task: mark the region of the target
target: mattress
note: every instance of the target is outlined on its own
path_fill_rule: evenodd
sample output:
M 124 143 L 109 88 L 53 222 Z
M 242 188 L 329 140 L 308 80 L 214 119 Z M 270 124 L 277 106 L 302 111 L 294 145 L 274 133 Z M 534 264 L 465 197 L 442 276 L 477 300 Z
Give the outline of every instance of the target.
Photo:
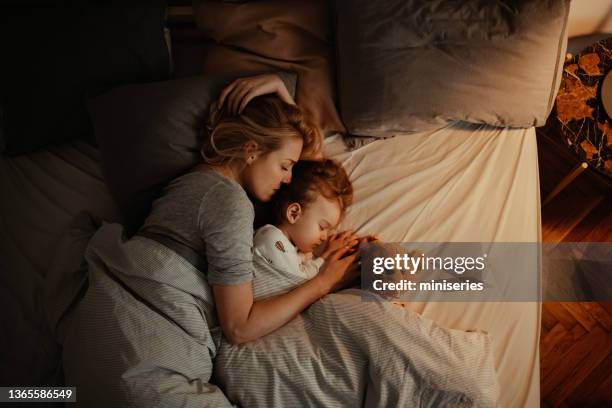
M 377 233 L 384 241 L 403 242 L 466 242 L 537 242 L 540 237 L 539 189 L 535 129 L 505 129 L 455 123 L 441 129 L 377 141 L 349 152 L 339 136 L 326 139 L 325 152 L 343 163 L 354 183 L 355 201 L 342 225 L 364 233 Z M 54 383 L 62 381 L 57 358 L 59 353 L 44 326 L 44 312 L 40 299 L 46 272 L 53 257 L 56 243 L 75 215 L 85 210 L 100 218 L 114 221 L 118 219 L 118 212 L 101 177 L 97 150 L 82 142 L 73 142 L 25 156 L 0 159 L 0 187 L 5 198 L 0 201 L 0 307 L 8 313 L 2 318 L 4 350 L 13 351 L 2 355 L 1 367 L 11 367 L 10 372 L 0 372 L 0 383 L 25 385 Z M 430 302 L 406 304 L 412 309 L 450 328 L 486 330 L 493 337 L 497 370 L 501 386 L 501 406 L 539 406 L 539 343 L 540 307 L 538 303 L 452 303 Z
M 355 190 L 354 203 L 349 209 L 341 228 L 354 228 L 357 232 L 377 234 L 385 242 L 539 242 L 541 234 L 539 179 L 535 128 L 513 129 L 458 123 L 430 132 L 424 132 L 377 141 L 353 151 L 346 151 L 340 139 L 328 140 L 326 147 L 328 155 L 340 161 L 348 171 Z M 506 407 L 540 407 L 539 363 L 540 307 L 539 302 L 420 302 L 403 305 L 449 328 L 487 331 L 493 338 L 496 369 L 501 387 L 500 405 Z

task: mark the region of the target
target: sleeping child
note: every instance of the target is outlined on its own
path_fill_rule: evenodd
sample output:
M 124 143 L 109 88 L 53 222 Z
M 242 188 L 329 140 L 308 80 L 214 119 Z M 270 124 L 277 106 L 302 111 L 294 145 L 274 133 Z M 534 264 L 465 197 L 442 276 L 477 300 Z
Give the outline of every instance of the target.
M 305 281 L 314 277 L 325 260 L 338 249 L 345 245 L 355 250 L 359 241 L 351 231 L 338 234 L 332 233 L 343 217 L 348 206 L 352 203 L 353 191 L 349 178 L 341 165 L 329 159 L 318 161 L 299 161 L 293 168 L 292 183 L 282 186 L 275 196 L 273 204 L 274 224 L 268 224 L 258 229 L 255 233 L 253 242 L 255 275 L 253 281 L 254 299 L 261 299 L 287 292 Z

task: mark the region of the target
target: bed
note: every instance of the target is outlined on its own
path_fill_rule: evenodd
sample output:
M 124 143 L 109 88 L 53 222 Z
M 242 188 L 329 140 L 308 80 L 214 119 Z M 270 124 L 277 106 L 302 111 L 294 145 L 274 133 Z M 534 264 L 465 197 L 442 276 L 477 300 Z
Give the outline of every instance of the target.
M 143 156 L 131 161 L 138 144 L 124 149 L 124 141 L 143 126 L 136 120 L 129 129 L 124 123 L 134 117 L 157 119 L 147 125 L 175 136 L 176 130 L 192 129 L 191 133 L 167 146 L 158 141 L 151 153 L 167 150 L 179 152 L 181 166 L 198 156 L 196 130 L 192 127 L 219 89 L 196 78 L 230 77 L 263 71 L 291 71 L 297 75 L 296 100 L 326 133 L 325 153 L 343 163 L 354 185 L 355 198 L 341 227 L 351 227 L 360 233 L 375 233 L 388 242 L 540 242 L 541 236 L 539 181 L 535 127 L 544 122 L 552 106 L 565 51 L 569 1 L 545 2 L 533 0 L 488 3 L 489 12 L 482 21 L 477 1 L 449 2 L 450 8 L 431 9 L 422 15 L 421 1 L 387 0 L 383 3 L 406 7 L 403 13 L 393 13 L 394 7 L 378 8 L 363 0 L 336 0 L 333 14 L 327 1 L 264 0 L 240 2 L 199 0 L 192 6 L 169 8 L 170 18 L 175 18 L 171 53 L 162 34 L 165 1 L 152 2 L 146 28 L 137 31 L 144 36 L 132 39 L 131 19 L 123 32 L 112 26 L 118 40 L 109 49 L 126 44 L 140 50 L 145 42 L 152 48 L 148 65 L 135 58 L 135 72 L 153 63 L 155 74 L 139 73 L 140 88 L 124 74 L 113 86 L 128 83 L 135 88 L 107 92 L 106 106 L 114 106 L 118 126 L 106 131 L 116 137 L 97 148 L 73 135 L 54 135 L 44 140 L 39 150 L 14 157 L 2 155 L 0 163 L 0 306 L 5 313 L 0 321 L 0 348 L 0 385 L 63 385 L 62 351 L 47 325 L 46 278 L 52 270 L 79 267 L 85 236 L 71 236 L 74 217 L 84 211 L 99 219 L 116 222 L 126 215 L 122 203 L 117 197 L 117 182 L 127 171 L 129 188 L 147 190 L 134 175 L 143 171 Z M 541 305 L 536 302 L 405 302 L 401 305 L 451 329 L 488 331 L 493 340 L 495 366 L 500 386 L 500 407 L 536 407 L 540 405 L 539 350 Z M 154 102 L 174 92 L 168 112 Z M 101 28 L 108 29 L 107 17 L 116 21 L 116 9 L 102 15 Z M 94 118 L 96 133 L 109 122 L 104 115 Z M 188 77 L 179 91 L 172 81 L 151 82 Z M 44 136 L 45 121 L 38 121 L 33 133 Z M 138 143 L 149 143 L 150 132 L 142 131 Z M 512 3 L 516 13 L 507 14 L 503 5 Z M 89 64 L 106 72 L 103 60 Z M 343 131 L 370 139 L 341 137 Z M 66 237 L 81 244 L 66 248 Z M 48 115 L 68 122 L 72 116 Z M 113 184 L 109 178 L 109 167 L 115 167 Z M 431 20 L 425 23 L 410 16 L 424 16 Z M 129 12 L 141 17 L 142 13 L 137 7 Z M 169 159 L 157 157 L 159 167 Z M 41 64 L 45 79 L 50 69 Z M 371 44 L 383 56 L 371 52 Z M 396 45 L 397 38 L 410 42 Z M 177 110 L 187 114 L 173 117 Z M 356 40 L 355 31 L 365 36 Z M 175 69 L 170 77 L 168 64 Z
M 540 206 L 535 128 L 515 129 L 473 125 L 458 122 L 435 130 L 381 140 L 352 151 L 347 148 L 339 136 L 327 137 L 325 147 L 327 154 L 341 161 L 348 171 L 355 188 L 355 201 L 342 225 L 356 228 L 359 232 L 379 234 L 383 240 L 396 242 L 419 241 L 449 241 L 538 242 L 540 238 Z M 44 312 L 41 300 L 45 274 L 53 258 L 57 242 L 76 214 L 84 210 L 109 221 L 118 220 L 118 212 L 101 177 L 97 150 L 86 143 L 76 141 L 28 155 L 14 158 L 2 157 L 0 167 L 0 185 L 5 194 L 1 203 L 2 227 L 0 234 L 2 270 L 11 272 L 2 274 L 2 306 L 11 316 L 4 323 L 4 350 L 15 350 L 5 354 L 10 371 L 2 373 L 1 384 L 61 384 L 61 373 L 58 349 L 44 324 Z M 536 303 L 451 303 L 431 302 L 406 305 L 448 328 L 487 330 L 493 338 L 496 368 L 501 386 L 501 406 L 539 406 L 539 355 L 540 305 Z

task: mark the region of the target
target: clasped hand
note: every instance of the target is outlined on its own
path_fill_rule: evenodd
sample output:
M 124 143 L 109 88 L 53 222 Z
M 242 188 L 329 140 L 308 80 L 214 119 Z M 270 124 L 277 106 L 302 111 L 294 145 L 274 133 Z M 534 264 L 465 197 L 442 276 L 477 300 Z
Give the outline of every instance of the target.
M 315 256 L 322 257 L 325 261 L 316 277 L 323 285 L 325 293 L 336 291 L 349 286 L 359 277 L 360 273 L 358 261 L 360 255 L 359 250 L 359 245 L 363 242 L 372 242 L 379 239 L 375 236 L 367 236 L 359 237 L 350 230 L 340 233 L 334 233 L 322 244 L 315 251 Z
M 373 242 L 380 239 L 374 235 L 369 235 L 360 237 L 351 230 L 348 230 L 343 232 L 333 233 L 329 236 L 327 240 L 314 250 L 314 256 L 326 259 L 330 258 L 336 251 L 345 251 L 346 254 L 353 253 L 358 250 L 360 244 L 364 242 Z

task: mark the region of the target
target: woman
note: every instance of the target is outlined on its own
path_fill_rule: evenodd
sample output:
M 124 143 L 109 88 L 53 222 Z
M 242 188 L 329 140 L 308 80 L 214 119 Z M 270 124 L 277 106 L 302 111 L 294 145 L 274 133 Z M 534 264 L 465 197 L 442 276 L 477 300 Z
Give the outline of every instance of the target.
M 247 194 L 266 202 L 281 185 L 290 181 L 293 164 L 305 155 L 316 155 L 321 140 L 317 130 L 307 124 L 278 75 L 270 74 L 236 80 L 224 90 L 217 104 L 213 106 L 205 143 L 202 149 L 203 163 L 170 183 L 156 201 L 141 230 L 132 238 L 126 240 L 121 224 L 105 224 L 98 228 L 81 220 L 74 226 L 80 237 L 92 237 L 75 243 L 75 253 L 84 254 L 87 267 L 68 274 L 58 269 L 68 308 L 58 311 L 58 322 L 51 323 L 64 352 L 62 364 L 66 383 L 79 389 L 78 405 L 87 407 L 128 406 L 143 407 L 158 406 L 210 407 L 232 406 L 226 397 L 210 380 L 222 330 L 227 340 L 238 343 L 260 338 L 284 325 L 320 297 L 351 282 L 357 274 L 356 254 L 344 257 L 345 250 L 339 251 L 321 269 L 319 276 L 289 293 L 261 302 L 254 302 L 251 287 L 252 246 L 254 211 Z
M 254 209 L 246 193 L 263 202 L 269 201 L 281 184 L 290 182 L 292 166 L 303 156 L 313 156 L 319 154 L 320 138 L 318 130 L 307 122 L 289 94 L 281 78 L 274 73 L 235 80 L 221 92 L 218 102 L 213 104 L 202 149 L 203 163 L 195 167 L 192 172 L 173 181 L 153 206 L 152 211 L 140 233 L 167 235 L 206 257 L 208 282 L 212 285 L 218 318 L 225 337 L 231 344 L 239 344 L 260 338 L 284 325 L 315 301 L 330 292 L 342 288 L 357 277 L 358 269 L 355 262 L 358 252 L 345 256 L 350 250 L 348 246 L 341 249 L 323 266 L 317 277 L 286 294 L 263 301 L 254 302 L 251 282 L 253 270 L 251 253 L 254 221 Z M 348 244 L 353 238 L 351 233 L 344 236 Z

